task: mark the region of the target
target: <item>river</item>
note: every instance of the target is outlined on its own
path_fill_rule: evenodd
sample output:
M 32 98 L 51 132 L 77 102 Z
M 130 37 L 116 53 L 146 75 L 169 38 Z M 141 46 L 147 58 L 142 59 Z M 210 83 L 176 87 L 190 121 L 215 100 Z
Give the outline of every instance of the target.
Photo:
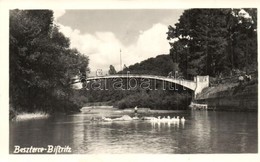
M 133 111 L 124 111 L 113 109 L 109 107 L 97 108 L 86 108 L 80 113 L 68 115 L 55 115 L 45 119 L 37 119 L 21 121 L 10 121 L 10 154 L 14 153 L 14 146 L 27 147 L 47 147 L 48 145 L 59 146 L 70 146 L 72 154 L 104 154 L 102 153 L 116 154 L 120 153 L 135 154 L 145 153 L 152 154 L 186 154 L 205 153 L 209 154 L 214 153 L 258 153 L 258 121 L 256 112 L 232 112 L 210 111 L 194 111 L 190 110 L 184 111 L 157 111 L 139 113 L 138 116 L 152 116 L 156 117 L 161 116 L 176 116 L 185 117 L 185 122 L 165 123 L 158 123 L 145 120 L 121 121 L 106 122 L 96 121 L 91 121 L 92 118 L 97 119 L 102 116 L 114 118 L 124 115 L 134 116 Z

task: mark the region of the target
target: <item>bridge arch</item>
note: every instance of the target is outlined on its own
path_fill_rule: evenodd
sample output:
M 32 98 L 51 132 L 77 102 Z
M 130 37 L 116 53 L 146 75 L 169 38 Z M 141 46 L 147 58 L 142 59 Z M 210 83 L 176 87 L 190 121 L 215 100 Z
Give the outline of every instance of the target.
M 122 78 L 126 79 L 129 78 L 148 79 L 153 79 L 157 80 L 164 81 L 177 84 L 194 91 L 195 96 L 202 91 L 202 89 L 209 86 L 209 76 L 196 76 L 193 81 L 189 80 L 175 78 L 171 78 L 163 76 L 150 75 L 136 74 L 118 74 L 116 75 L 112 75 L 100 76 L 90 77 L 86 78 L 86 81 L 96 80 L 103 79 L 107 79 Z

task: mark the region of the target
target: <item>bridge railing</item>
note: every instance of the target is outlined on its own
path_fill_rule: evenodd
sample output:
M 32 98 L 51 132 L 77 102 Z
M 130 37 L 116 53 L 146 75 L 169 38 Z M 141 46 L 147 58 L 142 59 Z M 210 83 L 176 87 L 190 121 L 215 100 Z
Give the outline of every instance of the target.
M 165 79 L 169 80 L 167 79 L 178 81 L 183 81 L 193 83 L 195 82 L 191 80 L 188 80 L 181 78 L 176 79 L 176 78 L 162 76 L 152 75 L 136 74 L 112 74 L 114 75 L 110 75 L 96 76 L 88 77 L 87 80 L 90 79 L 96 79 L 107 78 L 111 78 L 116 77 L 114 78 L 122 77 L 137 78 L 145 78 L 158 79 L 162 79 L 167 80 Z
M 90 77 L 85 80 L 91 81 L 90 80 L 110 79 L 117 78 L 144 78 L 158 80 L 164 81 L 181 85 L 182 86 L 192 90 L 195 90 L 197 86 L 195 81 L 187 80 L 181 78 L 179 79 L 173 78 L 162 76 L 150 75 L 132 74 L 119 74 L 114 75 L 109 75 L 101 76 L 97 76 L 90 78 Z

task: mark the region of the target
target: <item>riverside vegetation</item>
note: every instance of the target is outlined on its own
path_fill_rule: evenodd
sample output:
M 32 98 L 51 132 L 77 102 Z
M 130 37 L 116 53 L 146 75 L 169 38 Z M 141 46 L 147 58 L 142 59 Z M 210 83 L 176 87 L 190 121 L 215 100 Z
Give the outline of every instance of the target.
M 63 112 L 78 111 L 81 106 L 80 103 L 75 101 L 73 97 L 74 91 L 70 84 L 74 77 L 84 74 L 89 71 L 88 66 L 89 58 L 75 49 L 70 48 L 70 40 L 63 35 L 59 30 L 59 27 L 53 23 L 53 11 L 49 10 L 16 10 L 10 10 L 10 36 L 9 40 L 10 58 L 10 110 L 11 118 L 17 114 L 25 112 L 32 113 L 36 111 L 51 113 L 58 112 Z

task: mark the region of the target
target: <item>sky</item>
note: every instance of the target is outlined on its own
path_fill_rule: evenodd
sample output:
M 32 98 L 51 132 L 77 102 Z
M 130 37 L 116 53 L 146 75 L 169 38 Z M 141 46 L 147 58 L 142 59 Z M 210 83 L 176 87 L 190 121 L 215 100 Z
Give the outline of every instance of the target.
M 54 10 L 55 23 L 59 25 L 61 31 L 65 36 L 70 38 L 72 48 L 76 48 L 90 59 L 89 66 L 92 75 L 95 73 L 97 69 L 102 69 L 104 75 L 109 70 L 109 66 L 113 65 L 117 71 L 121 71 L 120 60 L 120 50 L 121 48 L 122 68 L 124 65 L 128 66 L 144 60 L 151 57 L 155 57 L 161 54 L 168 54 L 170 47 L 166 32 L 168 31 L 168 26 L 177 23 L 179 18 L 183 11 L 180 9 L 124 9 L 94 9 L 90 9 L 86 10 Z

